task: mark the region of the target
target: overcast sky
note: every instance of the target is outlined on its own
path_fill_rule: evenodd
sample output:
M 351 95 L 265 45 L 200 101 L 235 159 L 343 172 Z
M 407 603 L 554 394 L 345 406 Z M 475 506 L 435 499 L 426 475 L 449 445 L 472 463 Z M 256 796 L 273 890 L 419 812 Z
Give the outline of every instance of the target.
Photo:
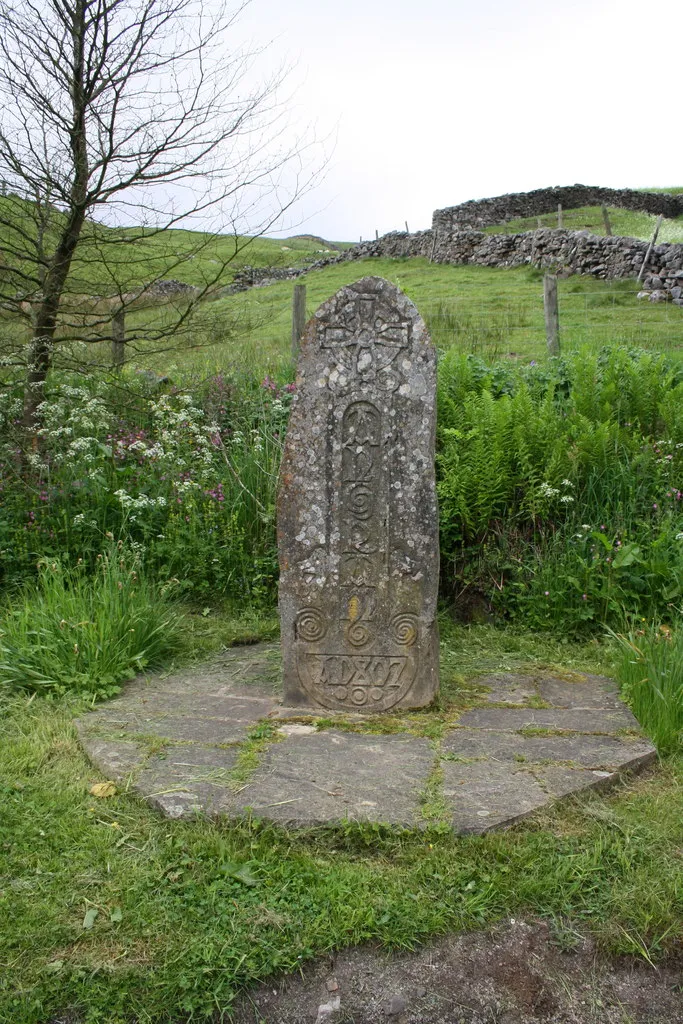
M 238 31 L 246 41 L 273 41 L 267 60 L 274 65 L 284 59 L 296 64 L 296 116 L 301 124 L 315 122 L 319 136 L 335 135 L 336 141 L 325 181 L 301 204 L 297 229 L 335 239 L 354 240 L 409 225 L 412 231 L 430 226 L 432 210 L 474 198 L 577 182 L 615 187 L 683 185 L 683 133 L 681 129 L 683 90 L 683 1 L 663 0 L 650 4 L 628 0 L 411 0 L 255 0 L 240 19 Z

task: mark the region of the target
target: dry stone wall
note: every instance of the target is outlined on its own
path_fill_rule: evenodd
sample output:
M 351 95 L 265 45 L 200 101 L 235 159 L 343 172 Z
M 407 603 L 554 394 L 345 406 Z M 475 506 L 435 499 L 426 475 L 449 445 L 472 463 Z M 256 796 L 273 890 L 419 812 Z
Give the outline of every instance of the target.
M 315 261 L 304 268 L 244 268 L 225 292 L 264 286 L 278 280 L 293 279 L 331 264 L 377 257 L 393 258 L 424 257 L 436 263 L 510 267 L 529 265 L 566 274 L 586 274 L 602 279 L 635 278 L 640 271 L 648 249 L 648 242 L 628 237 L 594 235 L 589 232 L 546 228 L 516 234 L 486 234 L 467 225 L 476 223 L 479 228 L 521 216 L 529 216 L 555 210 L 559 201 L 565 208 L 602 203 L 675 217 L 683 214 L 683 196 L 612 189 L 575 185 L 470 202 L 434 212 L 432 229 L 414 233 L 394 232 Z M 655 300 L 670 300 L 683 307 L 683 245 L 662 243 L 653 247 L 647 262 L 642 294 Z
M 316 269 L 333 263 L 376 257 L 425 257 L 437 263 L 511 267 L 529 265 L 569 274 L 578 273 L 606 279 L 636 277 L 646 256 L 648 243 L 637 239 L 614 236 L 597 236 L 585 231 L 540 229 L 532 232 L 504 235 L 491 235 L 476 231 L 462 231 L 443 237 L 430 230 L 411 234 L 392 233 L 375 240 L 362 243 L 331 259 L 317 261 L 308 269 Z M 663 243 L 652 248 L 647 266 L 648 274 L 671 280 L 683 270 L 683 245 Z
M 434 211 L 431 227 L 441 235 L 469 229 L 481 229 L 519 218 L 532 217 L 554 212 L 560 203 L 564 210 L 603 204 L 614 207 L 663 215 L 669 219 L 683 215 L 683 195 L 674 195 L 666 193 L 650 193 L 627 189 L 620 190 L 577 184 L 570 186 L 563 186 L 540 189 L 524 193 L 510 194 L 479 200 L 471 200 L 459 205 Z

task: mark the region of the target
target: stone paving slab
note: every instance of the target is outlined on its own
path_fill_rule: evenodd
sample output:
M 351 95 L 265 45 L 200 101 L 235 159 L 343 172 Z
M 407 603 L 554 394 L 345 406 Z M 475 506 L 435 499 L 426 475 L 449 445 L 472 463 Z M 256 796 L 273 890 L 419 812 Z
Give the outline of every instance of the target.
M 628 708 L 623 705 L 619 708 L 614 710 L 553 708 L 549 709 L 523 708 L 478 708 L 464 713 L 459 720 L 459 724 L 486 730 L 534 729 L 557 730 L 581 733 L 600 734 L 612 734 L 626 730 L 639 731 L 639 724 Z
M 539 679 L 537 689 L 542 700 L 555 707 L 561 708 L 586 709 L 623 710 L 624 706 L 619 697 L 616 685 L 610 680 L 586 674 L 582 682 L 564 680 L 552 677 Z
M 104 730 L 121 734 L 148 736 L 155 736 L 166 739 L 218 744 L 234 742 L 244 738 L 251 727 L 260 719 L 269 716 L 277 706 L 272 698 L 265 699 L 221 696 L 212 700 L 208 697 L 201 698 L 195 705 L 191 696 L 181 698 L 165 695 L 145 706 L 133 705 L 127 710 L 122 703 L 113 709 L 106 706 L 88 715 L 79 725 L 91 732 Z
M 141 796 L 168 818 L 256 816 L 293 828 L 352 820 L 410 827 L 423 827 L 427 793 L 433 809 L 442 799 L 447 821 L 460 833 L 478 833 L 505 827 L 562 797 L 613 784 L 622 774 L 638 770 L 657 759 L 654 747 L 640 735 L 637 721 L 620 700 L 612 681 L 597 676 L 543 672 L 494 674 L 475 680 L 481 687 L 481 706 L 453 715 L 441 741 L 409 733 L 382 733 L 383 718 L 368 719 L 359 714 L 338 716 L 308 708 L 283 708 L 278 695 L 278 650 L 275 644 L 228 651 L 206 666 L 131 682 L 120 696 L 83 716 L 76 724 L 83 747 L 100 773 Z M 237 765 L 251 761 L 257 765 L 248 777 Z
M 140 744 L 121 739 L 104 738 L 82 731 L 78 729 L 82 744 L 93 764 L 112 781 L 121 782 L 131 775 L 136 769 L 141 767 L 147 756 L 144 747 Z
M 257 817 L 266 817 L 284 824 L 315 825 L 347 819 L 410 826 L 419 824 L 420 796 L 425 787 L 434 764 L 433 751 L 428 739 L 397 735 L 364 735 L 331 729 L 309 734 L 292 734 L 269 750 L 264 764 L 256 773 L 251 783 L 239 794 L 242 806 L 249 806 Z
M 235 765 L 240 752 L 238 746 L 227 749 L 177 744 L 165 749 L 163 753 L 150 758 L 136 780 L 136 788 L 152 804 L 169 817 L 185 817 L 200 814 L 213 817 L 235 811 L 237 805 L 235 787 L 231 782 L 231 772 Z
M 537 691 L 535 680 L 527 676 L 509 673 L 477 677 L 476 683 L 487 690 L 485 699 L 488 703 L 501 704 L 523 705 L 537 697 Z
M 594 708 L 608 710 L 618 710 L 623 708 L 616 685 L 612 680 L 592 675 L 571 673 L 565 678 L 540 674 L 536 676 L 511 673 L 498 673 L 475 678 L 476 683 L 486 690 L 485 701 L 490 704 L 525 705 L 540 700 L 549 705 L 560 708 L 583 709 Z
M 655 758 L 654 748 L 648 742 L 636 737 L 623 738 L 577 734 L 542 736 L 525 736 L 519 733 L 469 728 L 456 728 L 445 735 L 442 745 L 442 753 L 457 759 L 477 759 L 486 758 L 496 761 L 521 761 L 537 764 L 549 761 L 574 763 L 584 768 L 616 770 L 626 761 L 634 768 L 644 766 Z
M 549 802 L 548 795 L 530 772 L 519 766 L 487 761 L 481 761 L 470 764 L 443 762 L 443 795 L 449 810 L 449 817 L 455 830 L 462 833 L 478 833 L 509 825 L 525 817 Z

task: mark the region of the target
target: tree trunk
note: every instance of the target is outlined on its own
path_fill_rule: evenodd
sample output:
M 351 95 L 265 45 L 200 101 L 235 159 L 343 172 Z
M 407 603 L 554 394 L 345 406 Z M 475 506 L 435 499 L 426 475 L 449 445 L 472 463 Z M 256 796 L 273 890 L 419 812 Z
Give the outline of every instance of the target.
M 84 53 L 86 33 L 86 0 L 76 0 L 70 27 L 71 47 L 70 87 L 72 106 L 72 118 L 70 130 L 70 146 L 73 170 L 66 222 L 52 261 L 45 274 L 42 297 L 38 305 L 30 348 L 30 361 L 24 398 L 23 425 L 27 431 L 35 432 L 40 419 L 38 410 L 45 397 L 45 385 L 52 362 L 57 317 L 65 284 L 85 219 L 87 207 L 87 193 L 89 173 L 86 132 L 85 58 Z

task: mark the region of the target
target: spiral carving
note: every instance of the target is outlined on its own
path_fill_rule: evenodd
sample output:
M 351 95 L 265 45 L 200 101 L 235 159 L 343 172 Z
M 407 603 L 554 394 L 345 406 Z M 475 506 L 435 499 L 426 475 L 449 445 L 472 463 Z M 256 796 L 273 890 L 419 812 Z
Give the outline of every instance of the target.
M 361 622 L 357 621 L 349 624 L 346 631 L 346 636 L 349 643 L 355 647 L 361 647 L 366 645 L 373 636 L 367 627 Z
M 296 638 L 306 642 L 313 643 L 322 639 L 325 635 L 327 627 L 325 619 L 322 613 L 317 609 L 313 607 L 304 607 L 298 614 L 296 621 Z
M 371 489 L 362 484 L 357 484 L 349 491 L 347 508 L 350 513 L 357 518 L 362 520 L 370 518 L 373 508 L 373 495 Z
M 418 620 L 416 616 L 406 613 L 399 613 L 392 618 L 390 625 L 393 637 L 399 645 L 409 647 L 414 645 L 418 638 Z

